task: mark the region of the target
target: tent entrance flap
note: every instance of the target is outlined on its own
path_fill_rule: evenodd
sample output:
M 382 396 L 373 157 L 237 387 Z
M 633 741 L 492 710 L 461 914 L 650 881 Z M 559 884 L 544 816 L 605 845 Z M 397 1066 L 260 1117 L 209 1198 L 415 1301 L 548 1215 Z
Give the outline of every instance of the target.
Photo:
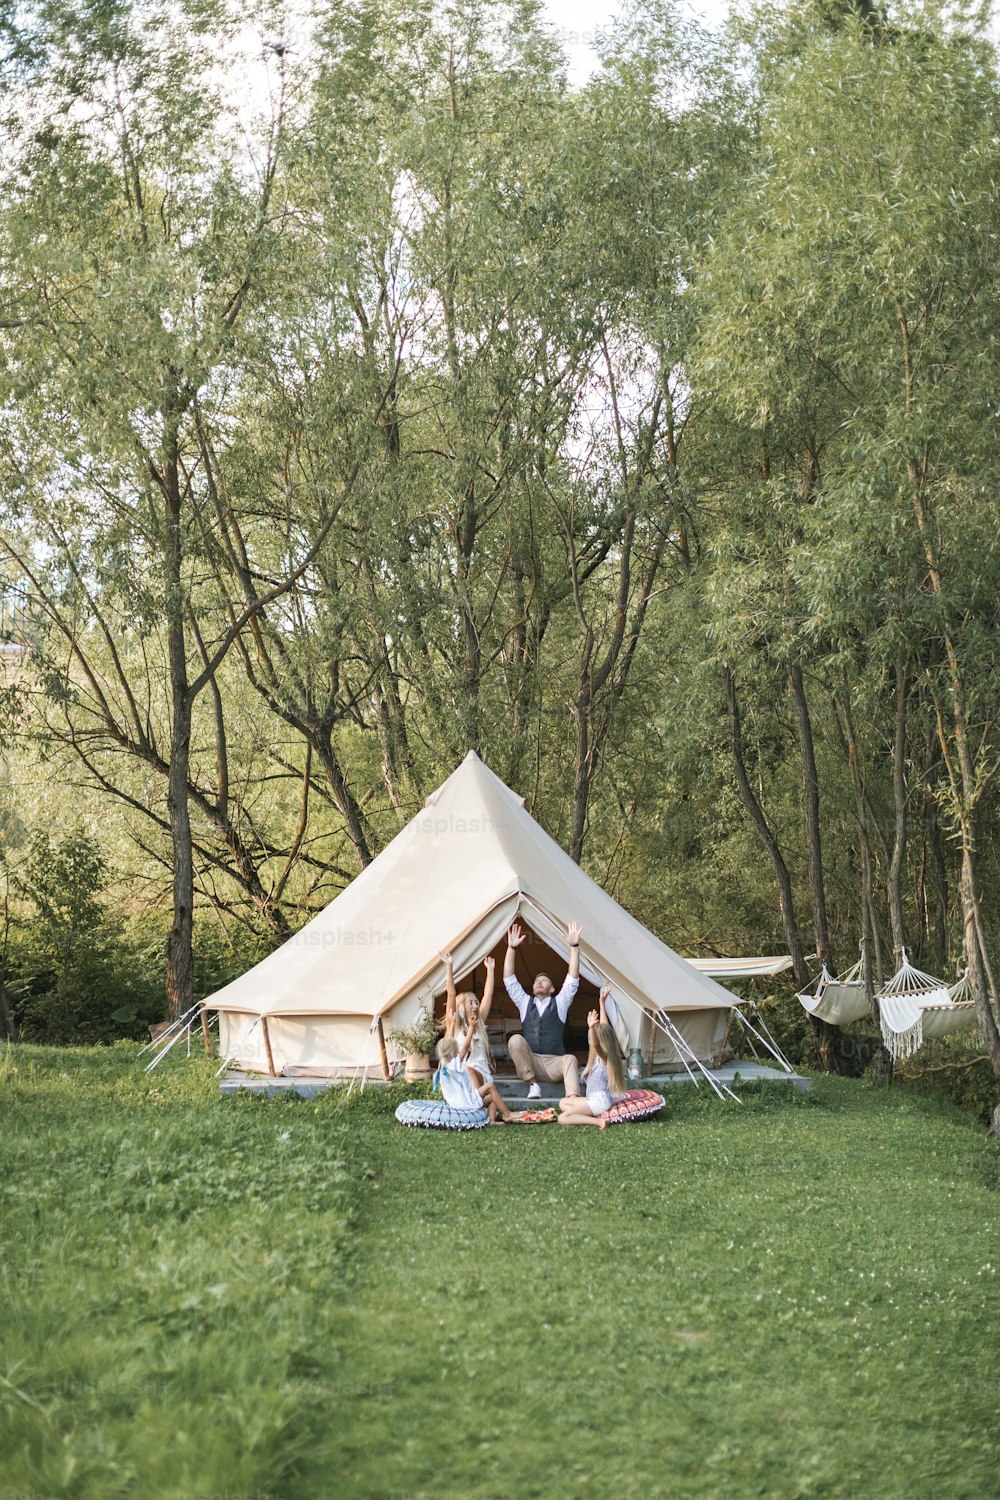
M 581 974 L 591 976 L 598 985 L 609 983 L 619 999 L 619 1018 L 615 1028 L 624 1052 L 638 1047 L 647 1073 L 683 1071 L 686 1066 L 682 1048 L 687 1048 L 700 1063 L 717 1065 L 725 1048 L 732 1007 L 709 1005 L 697 1008 L 688 1002 L 675 1008 L 666 1003 L 657 1008 L 670 1015 L 670 1023 L 680 1033 L 681 1045 L 676 1045 L 667 1028 L 657 1025 L 652 1018 L 649 1005 L 605 971 L 602 958 L 588 953 L 585 930 L 581 950 Z M 526 925 L 532 924 L 555 942 L 565 939 L 554 917 L 529 896 L 524 897 Z
M 705 1065 L 716 1065 L 725 1047 L 732 1010 L 723 1008 L 685 1009 L 670 1013 L 672 1024 L 680 1034 L 680 1044 L 652 1020 L 647 1008 L 619 989 L 615 1028 L 624 1054 L 637 1047 L 647 1072 L 684 1072 L 685 1065 L 684 1049 Z M 515 975 L 529 995 L 536 975 L 547 974 L 558 991 L 569 967 L 564 931 L 529 899 L 525 899 L 517 920 L 527 936 L 515 951 Z M 503 968 L 506 951 L 506 928 L 491 951 L 495 962 L 495 994 L 488 1027 L 496 1061 L 504 1072 L 507 1039 L 522 1028 L 518 1014 L 503 985 Z M 565 1047 L 583 1061 L 588 1051 L 587 1014 L 597 1006 L 604 977 L 596 972 L 596 962 L 582 958 L 580 987 L 567 1016 Z M 456 990 L 467 990 L 481 997 L 486 971 L 481 963 L 470 973 L 455 965 Z M 445 1010 L 444 985 L 434 998 L 435 1015 L 443 1025 Z
M 507 930 L 516 917 L 518 897 L 516 892 L 495 905 L 473 925 L 451 941 L 444 951 L 450 951 L 457 988 L 473 989 L 473 984 L 465 984 L 465 978 L 471 975 L 489 954 L 496 952 L 498 945 L 504 944 Z M 402 1007 L 411 1008 L 415 998 L 427 1009 L 434 1005 L 436 995 L 445 993 L 445 967 L 435 953 L 432 959 L 403 993 L 396 995 L 380 1009 L 387 1026 L 403 1024 L 396 1017 L 396 1011 Z M 501 986 L 502 960 L 497 977 L 497 986 Z
M 506 1044 L 508 1037 L 521 1030 L 521 1022 L 515 1005 L 506 992 L 503 976 L 507 945 L 507 925 L 486 956 L 494 958 L 495 988 L 488 1026 L 494 1057 L 503 1071 L 506 1061 Z M 539 974 L 547 974 L 558 992 L 568 971 L 567 958 L 560 954 L 522 919 L 519 924 L 526 933 L 525 941 L 515 950 L 515 975 L 527 993 L 531 994 L 534 980 Z M 585 1060 L 588 1050 L 587 1014 L 599 1002 L 599 986 L 590 978 L 583 976 L 567 1017 L 565 1037 L 566 1050 Z M 486 977 L 485 964 L 481 959 L 470 972 L 455 964 L 455 983 L 457 992 L 469 991 L 481 999 Z M 446 1006 L 446 993 L 443 986 L 434 996 L 434 1016 L 443 1026 Z

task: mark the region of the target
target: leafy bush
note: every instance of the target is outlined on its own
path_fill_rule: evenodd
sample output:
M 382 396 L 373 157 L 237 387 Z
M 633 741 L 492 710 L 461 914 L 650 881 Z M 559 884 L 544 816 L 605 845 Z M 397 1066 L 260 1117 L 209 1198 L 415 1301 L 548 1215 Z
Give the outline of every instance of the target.
M 115 912 L 107 896 L 110 878 L 100 846 L 89 834 L 77 829 L 58 841 L 43 833 L 35 837 L 11 887 L 15 896 L 5 952 L 0 952 L 12 1014 L 23 1040 L 52 1044 L 112 1042 L 122 1038 L 146 1039 L 148 1025 L 164 1019 L 167 919 L 160 913 L 130 918 Z M 235 943 L 207 919 L 195 932 L 196 996 L 208 995 L 263 956 L 267 944 L 251 932 Z
M 977 1042 L 966 1037 L 946 1038 L 925 1043 L 917 1053 L 899 1066 L 896 1071 L 899 1078 L 915 1085 L 921 1092 L 938 1094 L 987 1125 L 997 1099 L 998 1084 L 988 1059 Z
M 78 829 L 57 842 L 44 833 L 34 837 L 14 888 L 18 899 L 8 935 L 4 962 L 12 1011 L 23 1039 L 54 1042 L 103 1041 L 141 1032 L 143 1023 L 157 1018 L 162 1009 L 154 985 L 147 981 L 141 953 L 124 940 L 120 925 L 109 919 L 102 898 L 108 881 L 100 849 L 89 835 Z

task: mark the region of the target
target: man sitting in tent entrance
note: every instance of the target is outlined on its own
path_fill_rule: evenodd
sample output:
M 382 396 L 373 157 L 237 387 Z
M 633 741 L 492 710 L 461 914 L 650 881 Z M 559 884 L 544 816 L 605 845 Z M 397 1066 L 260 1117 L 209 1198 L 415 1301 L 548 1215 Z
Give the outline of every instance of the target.
M 543 973 L 535 976 L 530 997 L 515 976 L 515 949 L 525 941 L 526 934 L 517 923 L 508 930 L 504 970 L 504 982 L 508 995 L 517 1008 L 524 1031 L 509 1038 L 509 1054 L 520 1080 L 529 1084 L 528 1099 L 540 1097 L 539 1077 L 549 1082 L 562 1080 L 566 1097 L 580 1095 L 579 1073 L 577 1059 L 565 1050 L 564 1038 L 566 1018 L 579 986 L 580 947 L 581 925 L 572 921 L 566 929 L 570 955 L 567 975 L 558 994 L 550 977 Z

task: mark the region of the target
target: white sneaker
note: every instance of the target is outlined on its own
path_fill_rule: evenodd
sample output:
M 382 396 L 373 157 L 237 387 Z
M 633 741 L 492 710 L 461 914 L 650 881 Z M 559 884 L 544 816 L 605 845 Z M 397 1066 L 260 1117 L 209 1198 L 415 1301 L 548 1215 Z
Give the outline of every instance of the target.
M 535 1081 L 530 1085 L 526 1097 L 529 1099 L 537 1099 L 541 1097 L 541 1092 L 539 1084 Z

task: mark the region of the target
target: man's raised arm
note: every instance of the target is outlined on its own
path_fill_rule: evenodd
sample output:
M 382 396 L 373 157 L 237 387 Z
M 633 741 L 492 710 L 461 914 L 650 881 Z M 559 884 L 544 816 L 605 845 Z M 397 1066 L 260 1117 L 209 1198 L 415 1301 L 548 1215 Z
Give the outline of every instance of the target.
M 569 960 L 568 977 L 578 980 L 580 963 L 580 939 L 582 932 L 582 925 L 576 922 L 569 922 L 567 929 L 567 938 L 569 945 Z
M 525 934 L 518 924 L 513 924 L 507 931 L 507 946 L 504 962 L 504 984 L 508 995 L 518 1009 L 519 1016 L 523 1021 L 530 998 L 521 985 L 515 974 L 515 950 L 525 939 Z
M 569 946 L 569 963 L 567 975 L 556 998 L 557 1009 L 560 1019 L 565 1022 L 572 1002 L 576 995 L 579 983 L 580 949 L 579 942 L 583 928 L 578 922 L 569 922 L 567 929 L 567 939 Z

